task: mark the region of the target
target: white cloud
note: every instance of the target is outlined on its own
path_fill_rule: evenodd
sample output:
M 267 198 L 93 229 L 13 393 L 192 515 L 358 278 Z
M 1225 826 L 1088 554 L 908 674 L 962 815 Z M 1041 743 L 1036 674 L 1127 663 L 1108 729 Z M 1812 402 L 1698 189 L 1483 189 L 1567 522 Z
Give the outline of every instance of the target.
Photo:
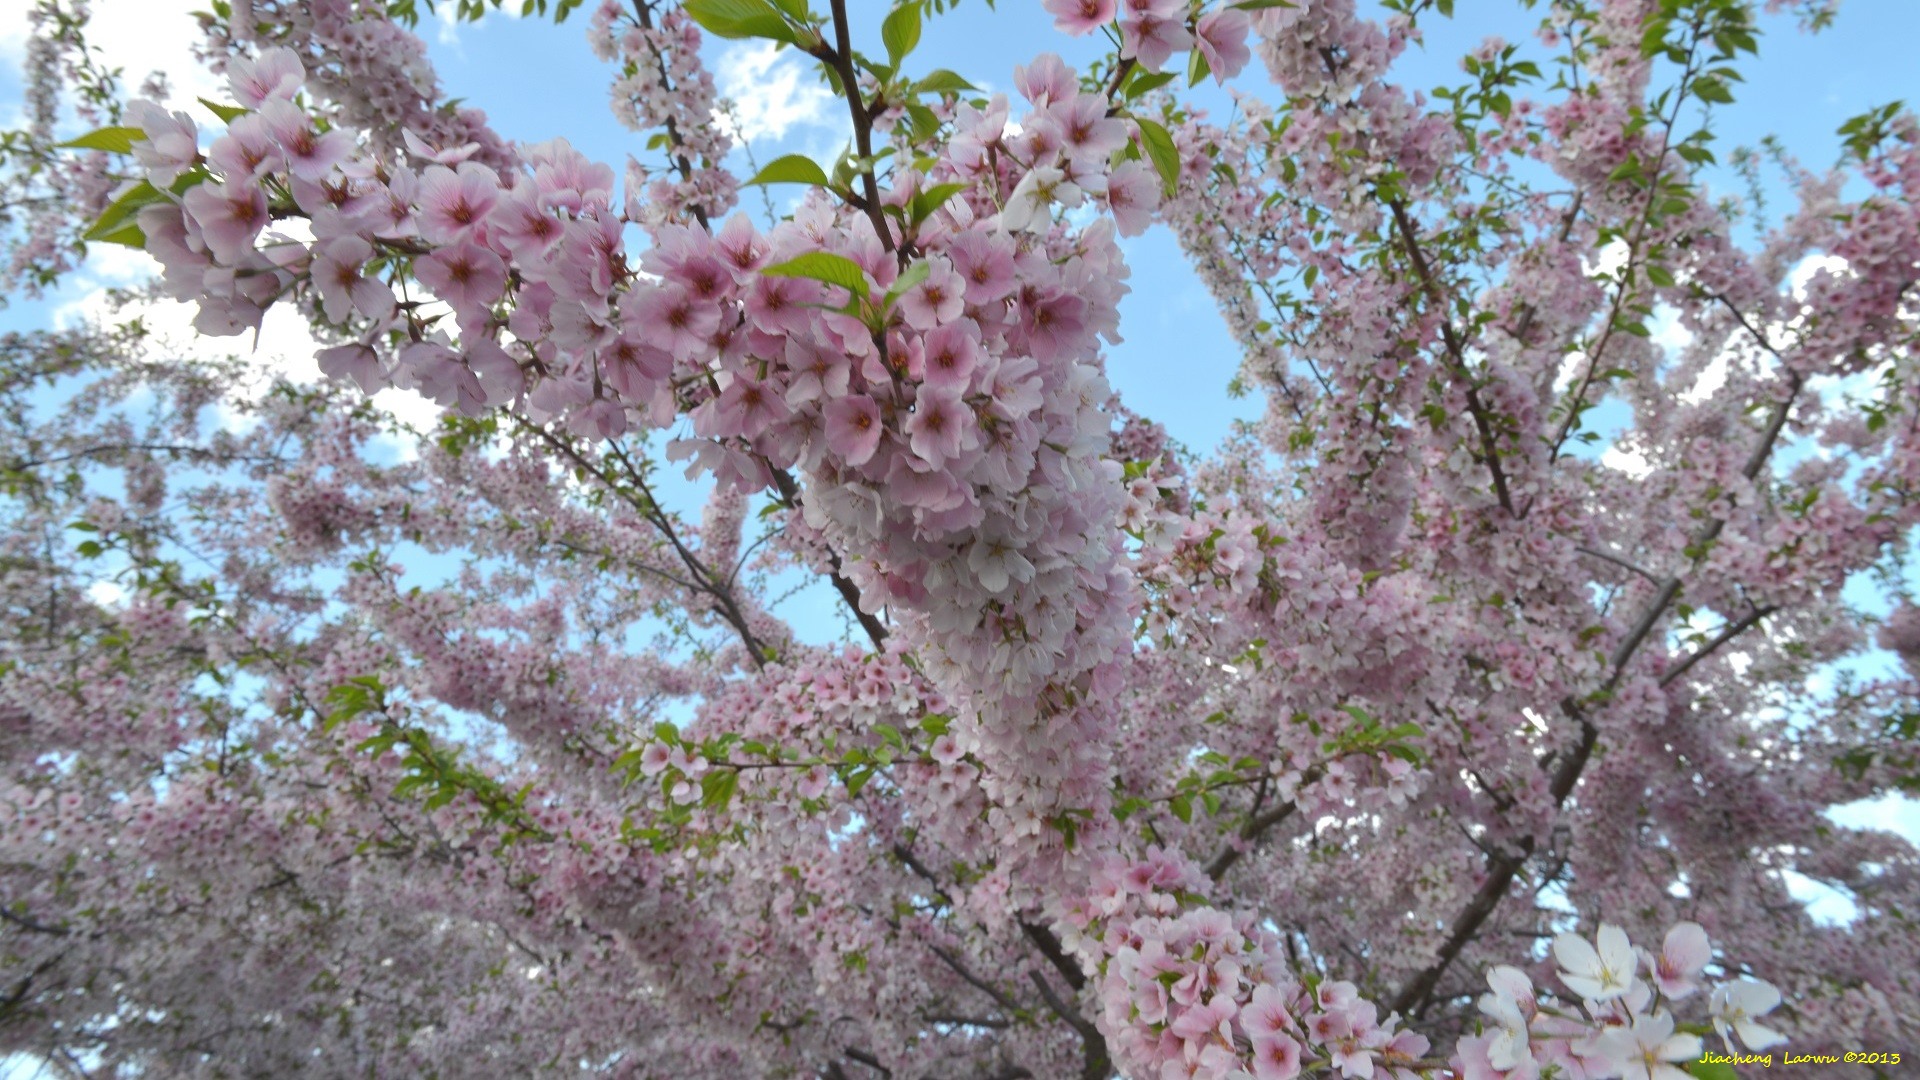
M 1587 354 L 1582 350 L 1574 349 L 1564 354 L 1556 374 L 1553 390 L 1555 394 L 1562 394 L 1569 390 L 1584 370 L 1588 362 Z
M 172 104 L 180 108 L 200 96 L 223 102 L 230 98 L 223 79 L 215 77 L 193 58 L 192 48 L 203 39 L 195 11 L 206 7 L 204 0 L 96 0 L 86 33 L 89 43 L 99 49 L 104 66 L 122 68 L 124 78 L 123 91 L 132 95 L 149 74 L 158 70 L 168 78 Z M 3 0 L 11 4 L 21 0 Z
M 138 300 L 116 308 L 107 284 L 92 278 L 93 288 L 78 299 L 60 306 L 55 313 L 55 326 L 64 327 L 91 320 L 109 324 L 140 320 L 148 335 L 148 349 L 158 354 L 218 356 L 235 354 L 248 360 L 248 373 L 229 393 L 235 403 L 260 401 L 277 378 L 303 385 L 317 384 L 323 377 L 314 356 L 321 345 L 313 336 L 303 316 L 291 304 L 278 304 L 268 310 L 258 334 L 227 338 L 204 338 L 193 329 L 194 305 L 167 300 Z M 388 388 L 371 397 L 374 407 L 415 430 L 429 431 L 436 425 L 443 408 L 413 391 Z M 231 430 L 244 431 L 255 422 L 251 416 L 223 404 L 220 409 L 221 422 Z M 381 439 L 402 461 L 417 458 L 417 446 L 412 438 Z M 88 271 L 94 270 L 94 260 L 89 260 Z M 133 277 L 113 284 L 127 284 Z
M 0 0 L 0 58 L 11 64 L 18 64 L 23 55 L 29 27 L 28 15 L 32 8 L 32 0 Z
M 104 607 L 119 608 L 123 606 L 129 594 L 124 586 L 110 579 L 100 579 L 91 583 L 86 590 L 88 595 L 95 603 Z
M 716 66 L 719 94 L 735 102 L 740 128 L 733 134 L 750 140 L 783 138 L 795 127 L 831 126 L 836 116 L 833 97 L 792 54 L 780 52 L 772 41 L 730 46 L 722 53 Z
M 1825 272 L 1841 275 L 1849 272 L 1849 264 L 1844 258 L 1831 255 L 1810 256 L 1797 264 L 1789 274 L 1789 282 L 1792 295 L 1798 300 L 1804 300 L 1807 286 L 1816 275 Z
M 1615 239 L 1602 248 L 1593 262 L 1583 261 L 1583 272 L 1590 277 L 1613 278 L 1627 262 L 1632 249 L 1623 240 Z
M 1616 445 L 1608 448 L 1601 456 L 1601 463 L 1605 466 L 1624 473 L 1635 479 L 1643 479 L 1652 474 L 1653 467 L 1648 458 L 1640 451 L 1624 449 Z
M 123 93 L 134 95 L 149 74 L 158 70 L 167 76 L 176 108 L 201 96 L 223 101 L 228 97 L 223 82 L 209 73 L 193 58 L 192 49 L 202 36 L 194 11 L 205 8 L 204 0 L 95 0 L 86 33 L 88 42 L 100 50 L 100 61 L 106 68 L 121 68 Z M 23 59 L 30 26 L 28 17 L 34 5 L 33 0 L 0 0 L 0 61 L 18 68 Z M 18 103 L 9 102 L 6 107 L 18 110 Z
M 1920 848 L 1920 800 L 1896 793 L 1834 807 L 1828 810 L 1826 816 L 1836 823 L 1850 828 L 1883 830 L 1900 836 Z

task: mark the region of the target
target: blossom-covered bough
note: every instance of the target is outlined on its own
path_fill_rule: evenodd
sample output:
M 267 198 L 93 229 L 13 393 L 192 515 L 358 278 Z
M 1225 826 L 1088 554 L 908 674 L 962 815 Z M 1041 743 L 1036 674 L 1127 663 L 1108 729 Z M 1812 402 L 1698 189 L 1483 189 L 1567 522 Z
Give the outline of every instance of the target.
M 1406 0 L 1372 22 L 1349 0 L 1047 0 L 1063 32 L 1110 34 L 1114 53 L 1086 72 L 1043 54 L 1013 72 L 1014 100 L 913 63 L 928 4 L 895 6 L 866 54 L 842 0 L 607 1 L 590 15 L 594 53 L 617 66 L 613 108 L 646 142 L 622 177 L 561 141 L 515 146 L 442 97 L 405 2 L 240 0 L 208 14 L 205 54 L 233 95 L 186 112 L 118 97 L 83 45 L 83 12 L 45 0 L 31 128 L 7 143 L 16 279 L 51 284 L 83 241 L 144 249 L 204 336 L 250 335 L 277 304 L 311 320 L 328 384 L 232 398 L 235 363 L 148 359 L 135 327 L 4 341 L 5 645 L 0 665 L 0 1030 L 7 1046 L 74 1073 L 930 1077 L 1651 1077 L 1713 1071 L 1702 1050 L 1898 1050 L 1920 1014 L 1913 850 L 1888 834 L 1833 825 L 1830 807 L 1913 786 L 1920 619 L 1903 582 L 1920 478 L 1911 288 L 1920 272 L 1920 124 L 1894 107 L 1849 122 L 1841 170 L 1787 168 L 1802 205 L 1751 247 L 1698 177 L 1715 159 L 1701 116 L 1729 103 L 1764 16 L 1743 0 L 1562 0 L 1542 7 L 1537 48 L 1488 41 L 1431 100 L 1391 81 L 1395 58 L 1452 5 Z M 1222 309 L 1269 412 L 1214 456 L 1191 456 L 1115 398 L 1102 371 L 1128 275 L 1118 238 L 1165 226 L 1178 238 Z M 813 61 L 849 114 L 853 143 L 833 166 L 785 156 L 747 180 L 809 189 L 790 217 L 752 221 L 699 50 L 704 35 L 774 40 Z M 845 641 L 814 646 L 774 612 L 774 581 L 822 579 L 845 604 Z M 449 410 L 412 456 L 394 457 L 368 392 L 410 387 Z M 1816 923 L 1787 890 L 1791 874 L 1850 891 L 1856 919 Z M 1192 110 L 1176 91 L 1209 77 L 1245 87 L 1230 121 Z M 661 491 L 662 456 L 713 487 L 697 523 Z M 53 148 L 62 82 L 100 129 Z M 1654 319 L 1684 328 L 1684 346 L 1656 344 Z

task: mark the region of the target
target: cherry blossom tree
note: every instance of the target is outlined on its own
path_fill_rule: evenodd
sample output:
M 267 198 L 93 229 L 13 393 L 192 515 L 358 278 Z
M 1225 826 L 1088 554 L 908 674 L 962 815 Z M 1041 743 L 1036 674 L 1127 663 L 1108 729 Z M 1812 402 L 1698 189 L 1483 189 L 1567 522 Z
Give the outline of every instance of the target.
M 0 545 L 0 1037 L 53 1069 L 88 1075 L 1059 1077 L 1725 1077 L 1707 1053 L 1899 1051 L 1920 1017 L 1915 851 L 1892 834 L 1835 825 L 1830 808 L 1920 786 L 1920 616 L 1904 576 L 1920 497 L 1914 283 L 1920 275 L 1920 123 L 1894 105 L 1846 122 L 1832 171 L 1773 156 L 1800 203 L 1780 220 L 1708 190 L 1713 118 L 1731 105 L 1764 25 L 1827 22 L 1828 5 L 1730 0 L 1566 0 L 1521 6 L 1536 40 L 1476 48 L 1455 85 L 1427 97 L 1395 82 L 1395 62 L 1452 3 L 1394 0 L 1373 20 L 1348 0 L 1045 0 L 1063 35 L 1106 34 L 1111 53 L 1082 71 L 1042 51 L 997 94 L 913 59 L 944 5 L 914 0 L 858 26 L 842 0 L 612 0 L 583 11 L 619 117 L 647 147 L 619 173 L 560 140 L 519 146 L 443 95 L 405 0 L 216 0 L 203 53 L 231 93 L 181 112 L 125 95 L 85 45 L 83 5 L 42 0 L 27 126 L 5 142 L 10 270 L 23 289 L 55 285 L 91 243 L 143 249 L 205 338 L 246 337 L 278 306 L 311 323 L 325 382 L 236 393 L 248 363 L 158 348 L 136 323 L 0 340 Z M 1111 392 L 1102 364 L 1129 277 L 1118 239 L 1162 227 L 1179 240 L 1245 354 L 1235 391 L 1265 395 L 1267 413 L 1213 453 L 1192 454 Z M 741 173 L 699 50 L 706 38 L 771 40 L 809 62 L 846 107 L 852 144 L 830 165 L 791 155 Z M 822 582 L 844 605 L 842 639 L 817 645 L 777 611 L 792 582 Z M 412 437 L 367 395 L 411 388 L 447 411 Z M 1805 878 L 1851 894 L 1855 919 L 1815 921 L 1789 889 Z M 738 206 L 743 186 L 804 190 L 791 215 L 758 221 Z M 1209 79 L 1240 88 L 1231 117 L 1206 115 L 1181 91 Z M 677 505 L 669 468 L 703 481 L 701 505 Z M 90 133 L 56 144 L 67 107 Z

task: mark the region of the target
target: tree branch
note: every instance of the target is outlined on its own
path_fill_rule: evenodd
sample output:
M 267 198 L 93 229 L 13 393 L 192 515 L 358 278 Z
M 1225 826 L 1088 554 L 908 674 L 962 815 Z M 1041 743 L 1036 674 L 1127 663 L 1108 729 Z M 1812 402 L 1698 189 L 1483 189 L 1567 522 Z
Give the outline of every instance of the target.
M 942 946 L 929 944 L 929 949 L 963 980 L 976 989 L 987 995 L 1003 1008 L 1017 1015 L 1029 1011 L 1004 992 L 976 975 L 958 958 Z
M 669 116 L 665 122 L 665 129 L 671 144 L 678 152 L 668 155 L 683 182 L 690 181 L 692 175 L 691 162 L 684 148 L 684 142 L 675 120 Z M 671 93 L 672 87 L 667 75 L 669 65 L 665 57 L 649 41 L 648 48 L 653 54 L 659 75 L 659 84 L 662 90 Z M 650 5 L 643 0 L 635 0 L 634 6 L 637 22 L 645 29 L 653 29 Z M 710 223 L 703 207 L 697 204 L 690 204 L 693 215 L 703 230 L 711 231 Z
M 1079 992 L 1086 984 L 1085 974 L 1071 957 L 1067 956 L 1059 939 L 1046 927 L 1024 919 L 1019 922 L 1021 930 L 1056 970 L 1060 973 L 1071 988 Z
M 851 1060 L 875 1070 L 879 1072 L 883 1078 L 891 1078 L 892 1074 L 891 1070 L 885 1067 L 876 1056 L 864 1050 L 851 1046 L 844 1049 L 844 1056 Z
M 1693 666 L 1735 637 L 1778 609 L 1773 604 L 1755 609 L 1739 619 L 1728 622 L 1714 639 L 1689 655 L 1660 678 L 1659 683 L 1663 688 L 1679 678 Z
M 862 160 L 859 172 L 864 196 L 863 207 L 884 249 L 889 252 L 895 252 L 895 245 L 881 208 L 878 187 L 872 171 L 871 119 L 858 86 L 858 75 L 853 63 L 848 17 L 845 0 L 829 0 L 835 36 L 835 47 L 828 47 L 823 43 L 810 50 L 810 54 L 831 66 L 838 78 L 849 106 L 857 153 Z
M 1391 1010 L 1404 1012 L 1424 1008 L 1443 973 L 1493 911 L 1533 849 L 1532 837 L 1523 837 L 1513 852 L 1492 858 L 1488 878 L 1453 923 L 1451 931 L 1433 963 L 1419 973 L 1395 998 Z M 1680 576 L 1667 577 L 1654 598 L 1621 641 L 1610 660 L 1611 671 L 1602 691 L 1616 688 L 1631 660 L 1683 586 Z M 1562 700 L 1562 710 L 1581 724 L 1581 737 L 1572 755 L 1560 763 L 1550 787 L 1556 806 L 1563 804 L 1576 785 L 1597 743 L 1597 729 L 1584 715 L 1578 703 L 1570 697 Z M 1742 472 L 1749 481 L 1757 477 L 1784 426 L 1803 380 L 1789 370 L 1789 392 L 1776 406 Z M 1725 526 L 1725 518 L 1716 518 L 1706 523 L 1695 535 L 1688 547 L 1695 552 L 1695 566 L 1705 557 L 1704 547 L 1717 537 Z M 1772 609 L 1758 611 L 1682 664 L 1671 676 L 1676 676 Z M 1672 679 L 1662 679 L 1662 687 Z
M 1082 1080 L 1104 1080 L 1111 1075 L 1112 1067 L 1103 1038 L 1096 1026 L 1082 1015 L 1077 1007 L 1062 1000 L 1040 972 L 1029 970 L 1027 974 L 1050 1009 L 1081 1036 L 1083 1047 L 1083 1061 Z
M 1478 388 L 1465 361 L 1464 348 L 1446 311 L 1447 298 L 1419 245 L 1415 228 L 1403 202 L 1391 198 L 1387 203 L 1410 260 L 1430 299 L 1442 313 L 1441 332 L 1452 371 L 1464 386 L 1469 411 L 1479 435 L 1482 459 L 1489 471 L 1498 502 L 1511 516 L 1515 514 L 1508 483 L 1503 470 L 1489 413 L 1479 394 Z
M 1583 546 L 1576 546 L 1575 551 L 1613 564 L 1639 576 L 1656 586 L 1661 586 L 1661 580 L 1651 573 L 1624 559 L 1599 550 Z
M 829 580 L 877 649 L 882 648 L 889 634 L 887 628 L 872 614 L 865 611 L 860 605 L 859 589 L 842 573 L 843 564 L 838 553 L 829 548 L 827 552 L 830 567 Z M 782 499 L 797 508 L 800 504 L 800 492 L 797 482 L 787 470 L 769 468 Z

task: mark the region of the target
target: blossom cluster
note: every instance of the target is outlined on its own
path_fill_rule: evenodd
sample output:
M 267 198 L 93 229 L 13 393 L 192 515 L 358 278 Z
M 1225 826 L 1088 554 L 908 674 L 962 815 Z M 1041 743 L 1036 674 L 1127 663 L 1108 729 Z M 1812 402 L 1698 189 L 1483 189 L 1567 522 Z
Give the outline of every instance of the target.
M 1592 942 L 1573 934 L 1561 934 L 1552 943 L 1559 981 L 1574 995 L 1573 1003 L 1543 999 L 1523 970 L 1502 964 L 1486 975 L 1490 990 L 1477 1002 L 1490 1030 L 1460 1039 L 1453 1064 L 1463 1077 L 1478 1080 L 1500 1077 L 1533 1078 L 1554 1070 L 1567 1075 L 1599 1078 L 1619 1076 L 1682 1080 L 1682 1063 L 1700 1060 L 1703 1048 L 1700 1036 L 1680 1027 L 1671 1007 L 1708 987 L 1705 972 L 1712 960 L 1712 946 L 1700 925 L 1683 921 L 1669 930 L 1658 953 L 1634 946 L 1621 928 L 1603 923 Z M 1780 991 L 1765 981 L 1744 978 L 1715 984 L 1709 991 L 1708 1017 L 1730 1053 L 1737 1053 L 1734 1038 L 1749 1051 L 1766 1050 L 1784 1039 L 1758 1020 L 1781 1002 Z

